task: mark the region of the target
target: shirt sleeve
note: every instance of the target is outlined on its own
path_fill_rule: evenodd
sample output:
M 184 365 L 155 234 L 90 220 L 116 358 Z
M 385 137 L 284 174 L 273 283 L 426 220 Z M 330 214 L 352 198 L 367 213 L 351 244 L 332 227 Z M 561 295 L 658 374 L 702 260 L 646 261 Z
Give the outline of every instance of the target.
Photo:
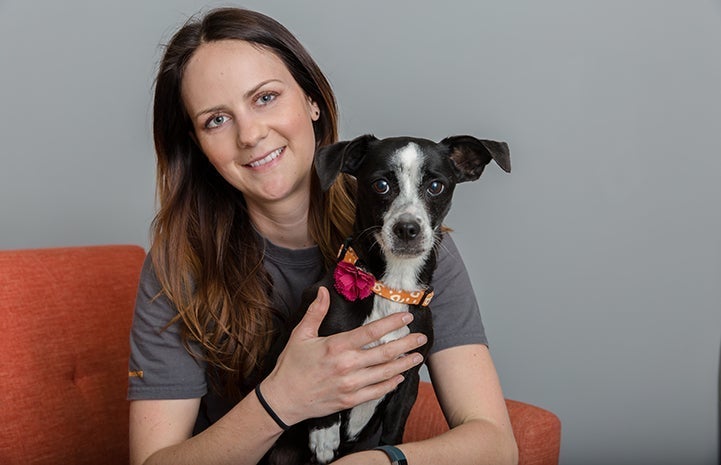
M 153 270 L 152 261 L 148 253 L 141 274 L 130 336 L 130 346 L 128 396 L 129 400 L 154 399 L 174 399 L 199 398 L 206 394 L 207 388 L 205 373 L 205 363 L 199 360 L 188 352 L 182 342 L 179 324 L 176 323 L 166 328 L 167 324 L 177 313 L 174 307 L 160 292 L 160 285 Z M 200 350 L 196 345 L 192 350 Z
M 432 282 L 435 294 L 431 304 L 434 329 L 434 343 L 430 353 L 437 352 L 447 348 L 470 344 L 488 344 L 481 318 L 478 303 L 466 267 L 456 246 L 449 233 L 445 233 L 438 249 L 438 258 L 437 265 Z

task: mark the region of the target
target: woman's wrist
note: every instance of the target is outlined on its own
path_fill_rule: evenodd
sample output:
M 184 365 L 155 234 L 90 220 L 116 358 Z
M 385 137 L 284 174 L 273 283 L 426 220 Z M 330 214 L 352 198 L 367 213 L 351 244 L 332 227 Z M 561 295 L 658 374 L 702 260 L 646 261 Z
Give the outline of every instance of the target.
M 272 411 L 280 422 L 280 424 L 274 417 L 274 420 L 281 428 L 284 424 L 289 427 L 305 419 L 300 417 L 293 407 L 292 401 L 282 388 L 282 382 L 279 386 L 273 378 L 272 374 L 257 385 L 255 393 L 259 401 L 270 417 L 274 416 L 268 410 Z M 257 395 L 260 391 L 260 396 Z
M 286 413 L 284 403 L 282 402 L 283 394 L 275 389 L 275 385 L 266 378 L 257 385 L 253 392 L 265 413 L 281 430 L 285 431 L 293 424 Z
M 267 413 L 283 431 L 289 430 L 290 426 L 284 422 L 270 405 L 264 397 L 261 390 L 260 384 L 258 384 L 255 389 L 255 393 L 257 398 L 261 405 Z

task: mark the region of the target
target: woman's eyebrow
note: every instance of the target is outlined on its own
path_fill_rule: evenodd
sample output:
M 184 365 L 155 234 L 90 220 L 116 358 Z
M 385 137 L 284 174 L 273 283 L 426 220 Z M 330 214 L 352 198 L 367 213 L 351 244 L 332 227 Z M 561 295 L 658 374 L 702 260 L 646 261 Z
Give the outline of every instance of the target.
M 200 111 L 196 113 L 195 118 L 197 118 L 201 116 L 202 115 L 209 113 L 215 113 L 226 109 L 226 105 L 216 105 L 218 106 L 211 107 Z
M 257 85 L 245 93 L 244 96 L 245 99 L 251 98 L 256 92 L 264 86 L 272 82 L 283 82 L 279 79 L 272 78 L 261 82 Z

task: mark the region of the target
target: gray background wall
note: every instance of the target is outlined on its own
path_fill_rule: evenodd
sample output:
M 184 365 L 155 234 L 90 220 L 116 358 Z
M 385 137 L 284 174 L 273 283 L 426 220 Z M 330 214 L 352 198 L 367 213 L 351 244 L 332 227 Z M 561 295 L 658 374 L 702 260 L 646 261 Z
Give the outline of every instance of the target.
M 506 396 L 542 405 L 557 413 L 563 421 L 562 464 L 713 464 L 718 458 L 717 394 L 721 321 L 721 7 L 717 1 L 464 1 L 267 2 L 247 0 L 244 4 L 276 17 L 298 35 L 329 76 L 340 100 L 342 135 L 347 138 L 370 131 L 379 136 L 410 134 L 436 139 L 463 132 L 510 142 L 514 171 L 509 176 L 492 166 L 478 183 L 461 186 L 449 223 L 454 228 L 477 291 Z M 0 0 L 0 249 L 110 243 L 147 244 L 147 232 L 154 208 L 154 159 L 149 127 L 153 76 L 162 43 L 185 18 L 205 5 L 193 0 L 55 1 Z

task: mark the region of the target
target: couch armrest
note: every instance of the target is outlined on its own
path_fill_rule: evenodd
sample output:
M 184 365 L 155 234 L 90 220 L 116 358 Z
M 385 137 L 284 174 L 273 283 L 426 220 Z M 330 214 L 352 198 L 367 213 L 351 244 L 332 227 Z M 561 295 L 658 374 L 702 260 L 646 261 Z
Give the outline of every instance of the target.
M 561 424 L 559 418 L 552 412 L 530 404 L 507 399 L 506 403 L 519 451 L 519 465 L 557 465 L 560 450 Z M 439 405 L 431 384 L 427 382 L 420 382 L 418 397 L 407 422 L 404 437 L 404 442 L 413 442 L 436 436 L 448 430 L 448 426 Z
M 103 464 L 108 465 L 128 465 L 128 403 L 127 399 L 128 337 L 141 267 L 145 256 L 144 250 L 136 246 L 94 246 L 10 251 L 0 251 L 0 378 L 2 385 L 0 392 L 0 463 L 7 465 Z

